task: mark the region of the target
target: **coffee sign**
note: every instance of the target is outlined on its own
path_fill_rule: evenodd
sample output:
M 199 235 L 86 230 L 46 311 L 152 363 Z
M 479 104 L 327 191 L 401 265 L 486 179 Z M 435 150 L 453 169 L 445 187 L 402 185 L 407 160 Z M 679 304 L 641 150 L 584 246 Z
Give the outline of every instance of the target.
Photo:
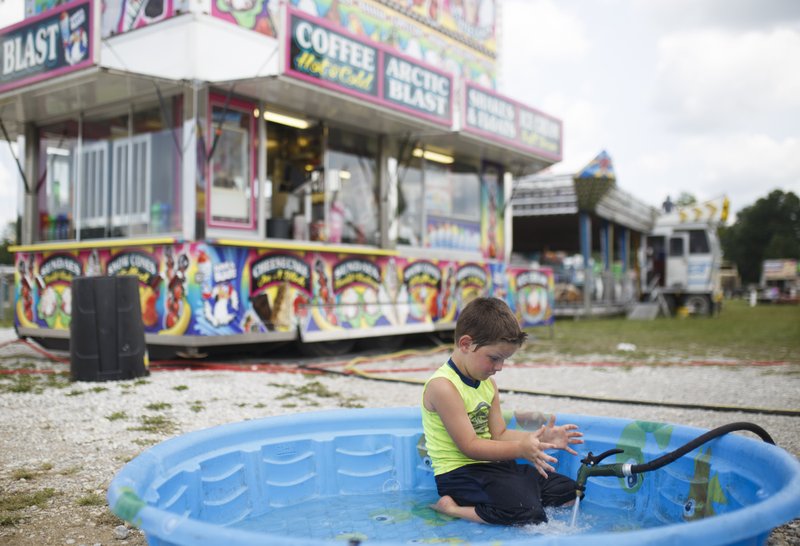
M 51 10 L 38 17 L 27 19 L 3 31 L 0 35 L 0 92 L 89 66 L 94 64 L 93 49 L 92 1 L 86 0 Z
M 296 14 L 291 15 L 291 39 L 290 68 L 310 78 L 323 81 L 340 88 L 367 95 L 377 96 L 378 87 L 377 70 L 378 49 L 301 17 Z
M 286 47 L 285 74 L 345 94 L 364 99 L 380 106 L 450 127 L 452 123 L 452 76 L 420 62 L 391 52 L 388 47 L 336 29 L 328 22 L 290 9 Z

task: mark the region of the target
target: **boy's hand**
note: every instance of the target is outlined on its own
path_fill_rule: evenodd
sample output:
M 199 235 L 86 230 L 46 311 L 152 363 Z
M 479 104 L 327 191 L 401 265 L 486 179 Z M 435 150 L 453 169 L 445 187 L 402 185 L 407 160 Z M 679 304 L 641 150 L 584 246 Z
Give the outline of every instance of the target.
M 574 424 L 568 424 L 559 426 L 555 426 L 555 415 L 553 414 L 547 424 L 542 426 L 543 432 L 541 436 L 542 441 L 552 444 L 554 448 L 564 450 L 576 456 L 577 452 L 570 447 L 570 444 L 583 444 L 582 433 L 577 431 L 578 426 Z
M 543 477 L 547 478 L 547 472 L 554 472 L 555 468 L 549 463 L 558 463 L 557 459 L 547 454 L 545 450 L 557 448 L 554 444 L 543 442 L 542 439 L 546 429 L 544 425 L 535 432 L 528 434 L 525 439 L 520 442 L 523 450 L 522 457 L 530 461 L 537 470 Z

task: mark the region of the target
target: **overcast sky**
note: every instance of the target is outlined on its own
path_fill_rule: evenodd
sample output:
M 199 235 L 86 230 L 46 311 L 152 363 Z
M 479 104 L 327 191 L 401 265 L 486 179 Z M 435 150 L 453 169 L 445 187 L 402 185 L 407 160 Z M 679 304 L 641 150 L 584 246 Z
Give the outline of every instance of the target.
M 800 0 L 502 0 L 500 92 L 561 118 L 564 123 L 564 160 L 550 169 L 556 173 L 577 171 L 604 149 L 611 155 L 619 186 L 650 205 L 660 205 L 668 194 L 674 201 L 681 192 L 689 192 L 701 201 L 725 194 L 730 198 L 732 213 L 750 205 L 775 188 L 800 194 Z
M 649 204 L 659 205 L 668 194 L 674 199 L 682 192 L 689 192 L 702 201 L 726 194 L 734 213 L 776 188 L 800 194 L 800 0 L 502 0 L 499 91 L 564 120 L 564 160 L 552 168 L 553 172 L 576 172 L 604 148 L 612 157 L 619 186 Z M 15 169 L 5 142 L 0 142 L 0 222 L 4 223 L 16 215 Z M 14 1 L 2 1 L 3 10 Z

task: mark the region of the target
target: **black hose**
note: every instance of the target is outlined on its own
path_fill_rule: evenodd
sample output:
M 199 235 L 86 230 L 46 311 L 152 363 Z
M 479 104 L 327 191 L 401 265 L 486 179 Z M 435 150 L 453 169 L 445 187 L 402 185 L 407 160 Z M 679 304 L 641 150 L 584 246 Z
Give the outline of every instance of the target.
M 744 430 L 752 432 L 757 435 L 765 442 L 775 445 L 775 443 L 771 436 L 761 427 L 752 423 L 744 422 L 736 422 L 718 427 L 705 433 L 673 451 L 651 461 L 644 463 L 631 466 L 630 472 L 633 474 L 638 474 L 658 469 L 672 462 L 698 447 L 711 440 L 718 437 L 731 432 Z

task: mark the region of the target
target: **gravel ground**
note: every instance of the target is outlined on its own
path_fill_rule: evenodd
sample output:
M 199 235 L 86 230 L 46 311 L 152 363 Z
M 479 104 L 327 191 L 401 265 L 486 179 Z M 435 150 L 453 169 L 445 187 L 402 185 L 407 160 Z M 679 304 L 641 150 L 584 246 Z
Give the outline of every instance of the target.
M 106 507 L 105 494 L 110 481 L 125 463 L 153 444 L 182 433 L 226 423 L 289 413 L 345 407 L 384 407 L 416 405 L 421 393 L 420 385 L 372 381 L 352 376 L 330 375 L 309 376 L 297 373 L 296 358 L 278 373 L 272 368 L 243 365 L 248 371 L 159 371 L 139 380 L 98 383 L 68 383 L 63 377 L 38 374 L 0 375 L 0 502 L 6 499 L 29 499 L 38 492 L 42 498 L 19 510 L 0 503 L 0 545 L 146 545 L 142 532 L 122 524 Z M 495 377 L 501 388 L 552 393 L 573 393 L 586 396 L 698 404 L 799 409 L 800 362 L 776 366 L 579 366 L 549 358 L 540 363 L 511 365 Z M 800 427 L 797 417 L 613 403 L 514 393 L 503 394 L 503 408 L 633 418 L 711 428 L 735 421 L 751 421 L 764 427 L 784 449 L 800 457 Z M 19 367 L 68 372 L 68 364 L 50 362 L 19 342 L 0 347 L 0 370 Z M 800 545 L 800 518 L 773 531 L 768 544 L 775 546 Z M 431 367 L 441 362 L 446 353 L 440 352 L 413 360 Z M 13 331 L 0 329 L 0 343 L 15 338 Z

